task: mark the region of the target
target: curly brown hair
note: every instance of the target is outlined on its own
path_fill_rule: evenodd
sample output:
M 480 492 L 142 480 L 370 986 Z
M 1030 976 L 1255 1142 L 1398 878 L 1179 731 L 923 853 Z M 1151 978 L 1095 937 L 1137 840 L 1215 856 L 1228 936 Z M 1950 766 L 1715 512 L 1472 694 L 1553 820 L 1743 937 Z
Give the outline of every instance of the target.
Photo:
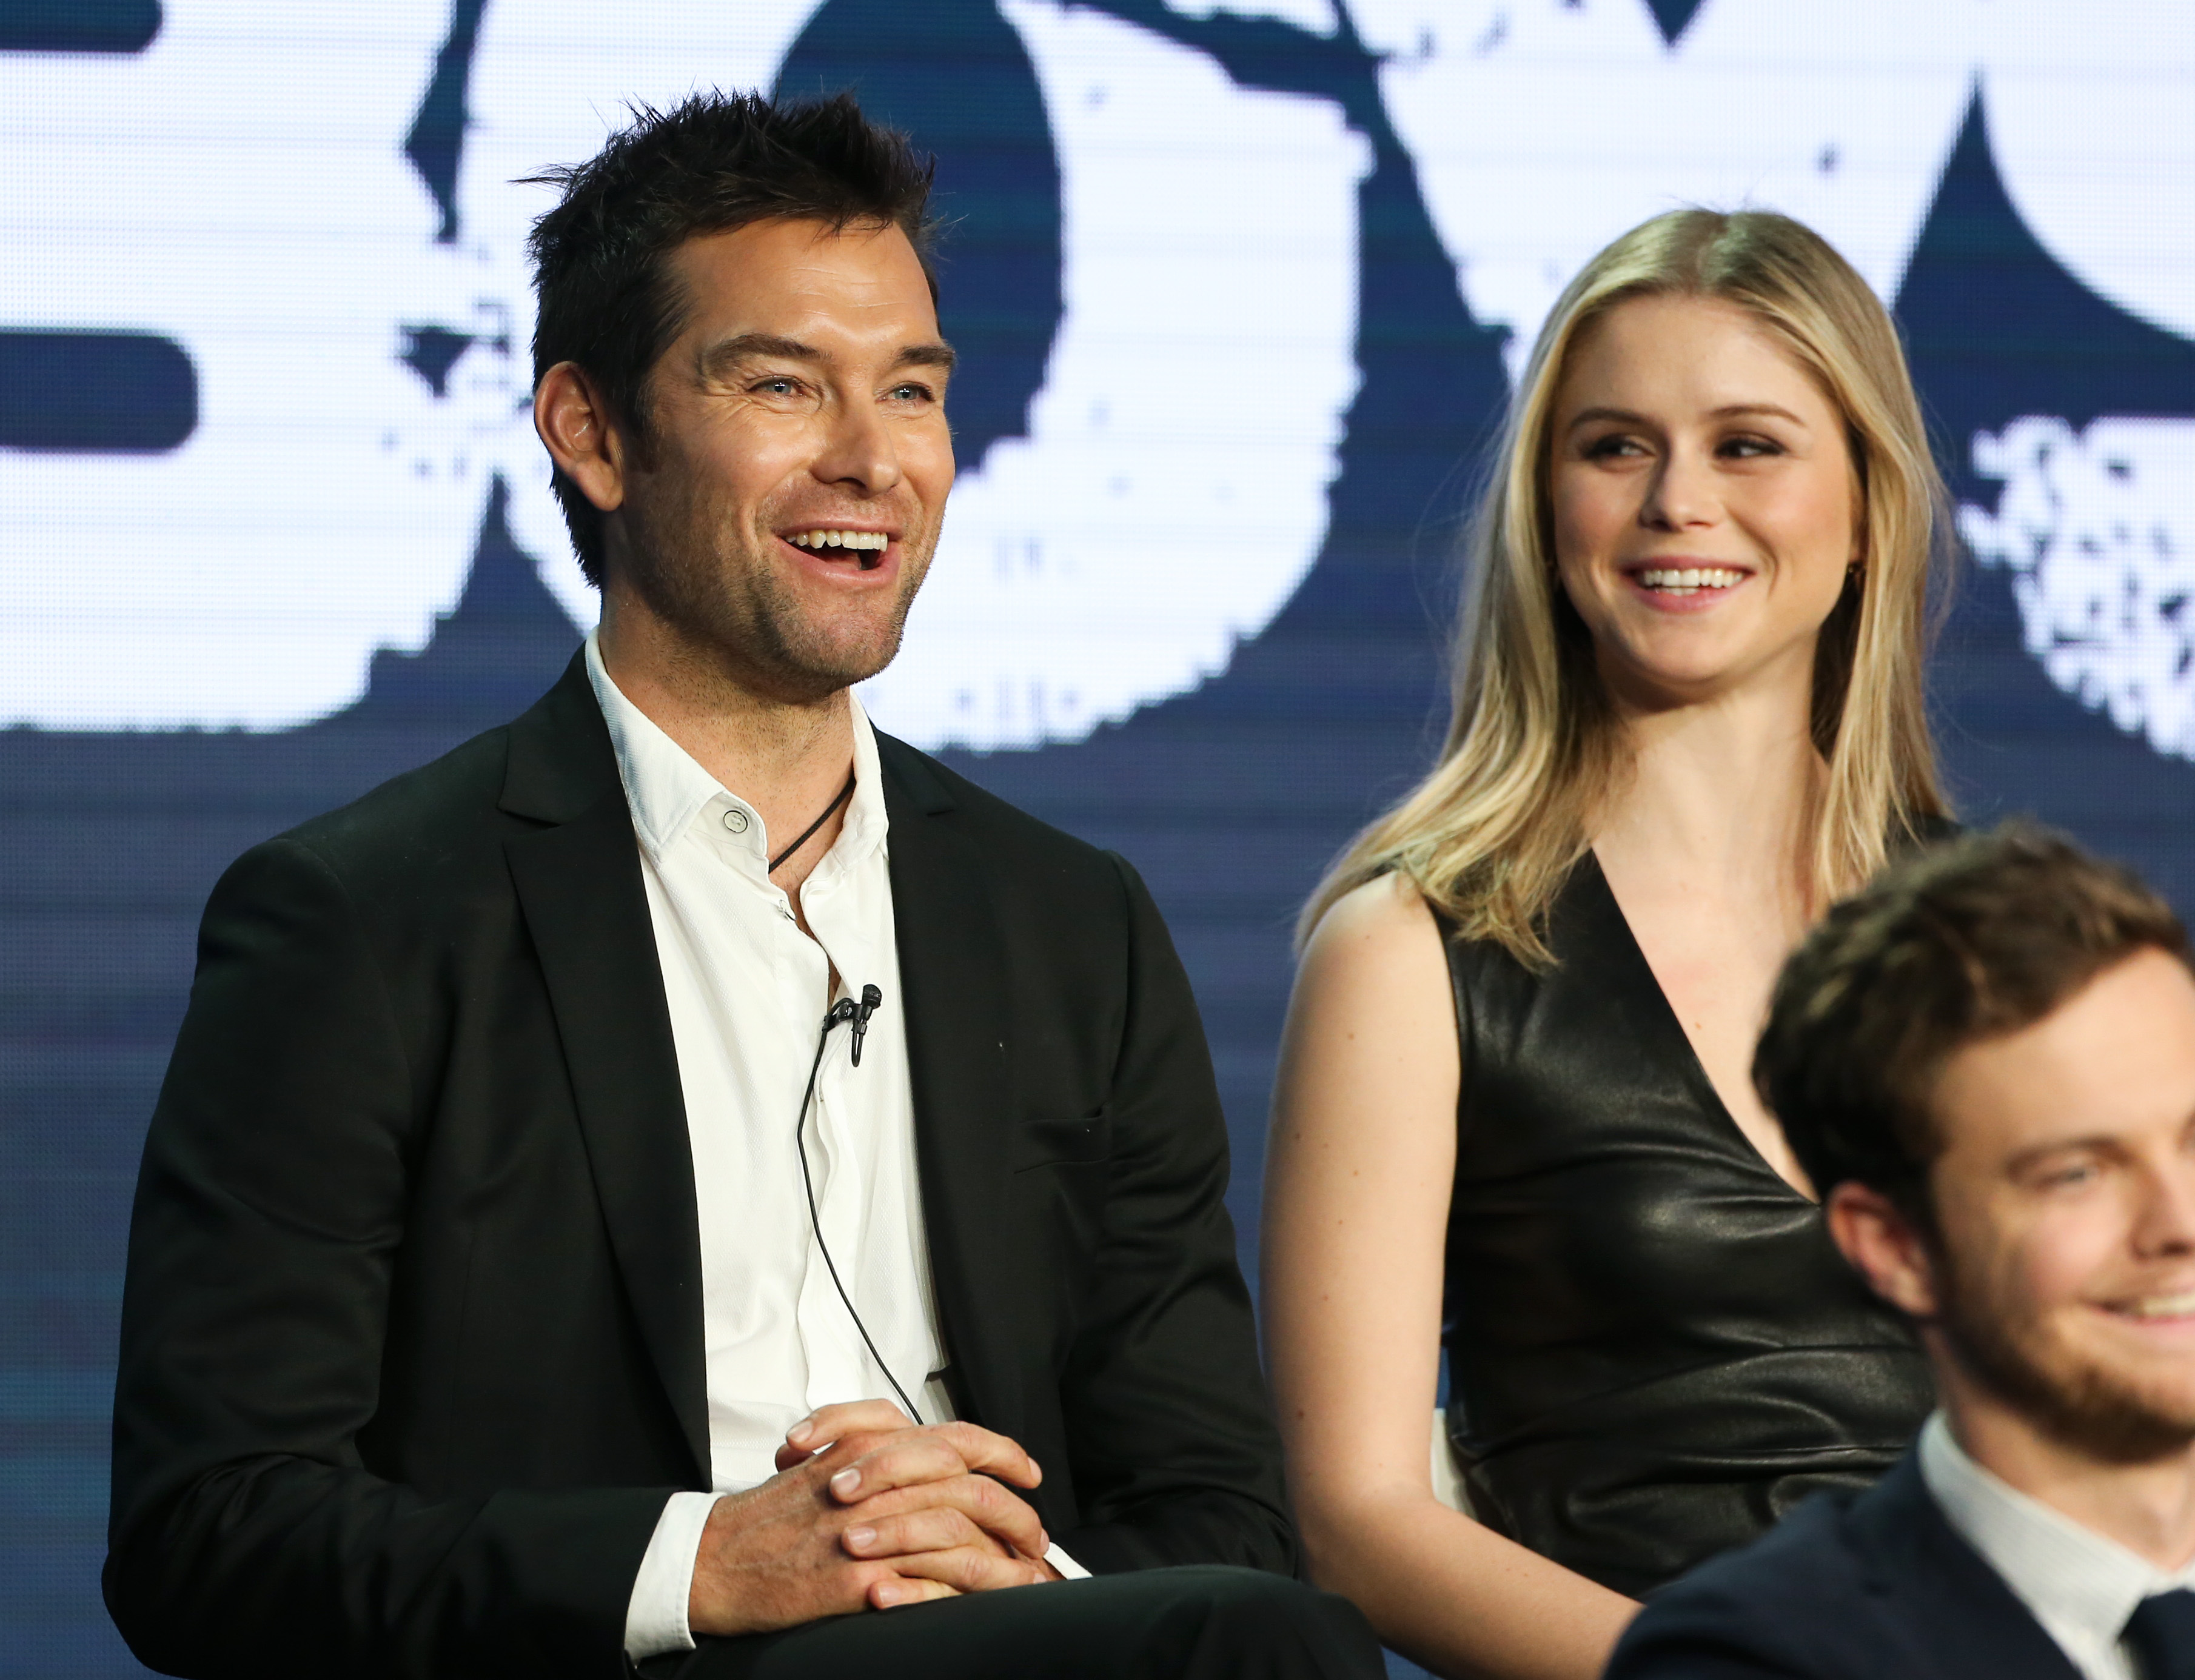
M 2031 824 L 2013 823 L 1911 856 L 1831 910 L 1783 968 L 1753 1065 L 1754 1084 L 1820 1193 L 1850 1179 L 1884 1194 L 1926 1223 L 1926 1176 L 1942 1144 L 1931 1116 L 1933 1087 L 1948 1059 L 1967 1045 L 2018 1032 L 2049 1015 L 2105 970 L 2146 949 L 2190 960 L 2186 933 L 2171 907 L 2129 872 L 2088 855 L 2065 837 Z

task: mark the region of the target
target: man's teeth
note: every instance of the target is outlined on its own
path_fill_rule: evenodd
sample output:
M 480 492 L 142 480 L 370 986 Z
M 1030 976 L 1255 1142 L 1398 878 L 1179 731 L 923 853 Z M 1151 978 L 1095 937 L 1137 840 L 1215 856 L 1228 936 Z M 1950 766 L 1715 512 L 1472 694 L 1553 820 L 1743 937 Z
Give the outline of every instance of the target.
M 2195 1316 L 2195 1289 L 2175 1294 L 2144 1297 L 2128 1303 L 2123 1310 L 2134 1318 L 2143 1319 Z
M 1664 591 L 1689 594 L 1702 589 L 1719 589 L 1732 586 L 1744 575 L 1735 569 L 1717 567 L 1686 567 L 1645 569 L 1636 575 L 1643 587 Z
M 889 536 L 884 532 L 827 530 L 815 530 L 796 534 L 786 539 L 796 545 L 815 549 L 833 547 L 866 550 L 882 550 L 889 545 Z

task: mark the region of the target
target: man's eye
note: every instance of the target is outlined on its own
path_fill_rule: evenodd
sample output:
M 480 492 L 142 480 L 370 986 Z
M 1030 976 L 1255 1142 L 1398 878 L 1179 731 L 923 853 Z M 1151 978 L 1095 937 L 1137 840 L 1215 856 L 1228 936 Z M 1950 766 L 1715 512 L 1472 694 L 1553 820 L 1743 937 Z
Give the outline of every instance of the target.
M 904 402 L 925 402 L 931 400 L 934 394 L 927 386 L 918 383 L 904 383 L 891 388 L 888 394 L 891 400 Z

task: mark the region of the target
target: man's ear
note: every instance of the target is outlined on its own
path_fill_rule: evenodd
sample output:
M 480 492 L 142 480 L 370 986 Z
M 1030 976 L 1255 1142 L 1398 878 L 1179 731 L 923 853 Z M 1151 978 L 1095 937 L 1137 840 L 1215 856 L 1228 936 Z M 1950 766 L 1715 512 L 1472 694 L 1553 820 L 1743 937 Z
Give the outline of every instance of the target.
M 535 389 L 533 408 L 536 430 L 556 465 L 597 509 L 606 514 L 620 507 L 624 498 L 626 454 L 594 383 L 575 363 L 564 360 L 545 371 Z
M 1939 1300 L 1936 1268 L 1929 1244 L 1916 1223 L 1887 1195 L 1850 1179 L 1835 1185 L 1825 1201 L 1824 1212 L 1831 1238 L 1841 1253 L 1879 1296 L 1911 1318 L 1924 1320 L 1934 1318 L 1939 1311 Z

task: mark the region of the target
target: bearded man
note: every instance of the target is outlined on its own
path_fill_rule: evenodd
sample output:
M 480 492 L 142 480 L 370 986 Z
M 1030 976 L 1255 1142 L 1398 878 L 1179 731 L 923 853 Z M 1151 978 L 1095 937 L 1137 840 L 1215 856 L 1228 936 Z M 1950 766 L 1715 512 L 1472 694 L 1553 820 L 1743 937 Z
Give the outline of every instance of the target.
M 602 616 L 556 688 L 514 724 L 244 855 L 212 895 L 190 1007 L 148 1138 L 131 1237 L 117 1407 L 108 1604 L 143 1661 L 187 1676 L 829 1676 L 1373 1675 L 1377 1652 L 1354 1608 L 1301 1587 L 1224 1193 L 1225 1134 L 1193 999 L 1153 903 L 1127 864 L 1046 827 L 870 726 L 850 688 L 888 663 L 936 542 L 954 468 L 925 212 L 930 172 L 846 98 L 804 106 L 716 95 L 639 118 L 590 163 L 553 176 L 563 196 L 538 226 L 537 426 Z
M 1845 1257 L 1914 1324 L 1934 1372 L 1940 1406 L 1907 1458 L 1871 1491 L 1814 1500 L 1755 1545 L 1702 1568 L 1651 1602 L 1619 1644 L 1609 1680 L 1721 1680 L 1770 1676 L 1844 1680 L 2190 1680 L 2195 1674 L 2195 992 L 2186 935 L 2171 910 L 2137 881 L 2045 833 L 2014 826 L 1904 864 L 1829 914 L 1784 969 L 1754 1063 L 1755 1081 L 1825 1200 L 1829 1227 Z

